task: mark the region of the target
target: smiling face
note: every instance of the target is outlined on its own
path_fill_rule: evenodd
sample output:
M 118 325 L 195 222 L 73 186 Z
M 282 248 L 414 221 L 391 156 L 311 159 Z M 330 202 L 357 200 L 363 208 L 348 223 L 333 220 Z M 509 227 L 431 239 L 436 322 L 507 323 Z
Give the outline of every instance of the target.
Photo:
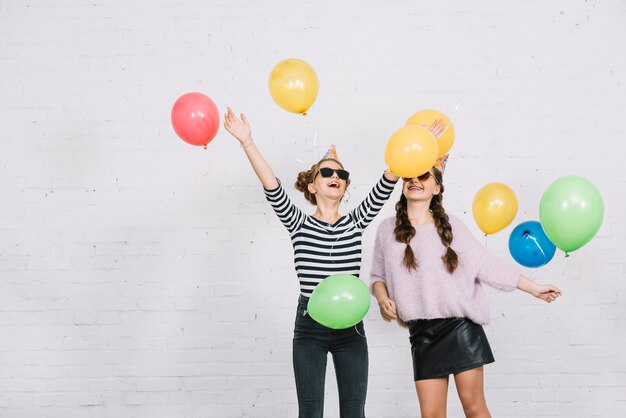
M 317 199 L 324 198 L 331 200 L 337 200 L 342 198 L 346 190 L 348 183 L 348 181 L 340 179 L 337 174 L 337 171 L 332 173 L 331 177 L 323 177 L 319 171 L 319 169 L 325 168 L 329 168 L 333 170 L 338 170 L 343 169 L 342 165 L 333 160 L 325 160 L 320 163 L 316 176 L 313 181 L 307 185 L 310 192 L 315 195 Z
M 429 201 L 435 195 L 440 194 L 441 188 L 436 179 L 434 171 L 431 167 L 429 171 L 430 175 L 428 179 L 421 180 L 417 177 L 409 179 L 403 179 L 403 193 L 409 202 L 412 201 Z

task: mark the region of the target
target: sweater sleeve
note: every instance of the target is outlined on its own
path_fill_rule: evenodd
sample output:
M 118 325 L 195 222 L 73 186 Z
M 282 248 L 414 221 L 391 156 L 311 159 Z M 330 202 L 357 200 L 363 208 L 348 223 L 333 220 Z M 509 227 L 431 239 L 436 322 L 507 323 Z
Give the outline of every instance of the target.
M 384 227 L 384 223 L 379 225 L 378 230 L 376 236 L 373 254 L 372 268 L 370 274 L 370 291 L 373 292 L 373 286 L 375 282 L 380 282 L 387 283 L 386 278 L 385 264 L 384 253 L 384 249 L 382 243 L 382 236 Z
M 384 174 L 371 190 L 366 198 L 350 213 L 358 228 L 364 229 L 369 225 L 382 208 L 391 195 L 397 182 L 386 180 Z
M 303 212 L 292 203 L 282 186 L 279 180 L 278 182 L 278 187 L 274 189 L 270 190 L 264 188 L 264 192 L 266 197 L 279 219 L 288 230 L 291 234 L 300 227 L 304 221 L 305 216 Z
M 514 291 L 517 287 L 517 283 L 521 274 L 521 271 L 510 263 L 496 256 L 486 250 L 478 272 L 477 278 L 480 282 L 502 291 Z
M 468 228 L 459 219 L 454 219 L 454 224 L 453 229 L 454 241 L 458 237 L 461 241 L 465 250 L 463 255 L 464 259 L 470 257 L 476 261 L 477 270 L 476 277 L 478 281 L 491 287 L 503 291 L 512 291 L 516 289 L 518 280 L 521 274 L 521 270 L 516 266 L 509 262 L 491 253 L 476 239 Z M 455 249 L 454 244 L 451 248 Z

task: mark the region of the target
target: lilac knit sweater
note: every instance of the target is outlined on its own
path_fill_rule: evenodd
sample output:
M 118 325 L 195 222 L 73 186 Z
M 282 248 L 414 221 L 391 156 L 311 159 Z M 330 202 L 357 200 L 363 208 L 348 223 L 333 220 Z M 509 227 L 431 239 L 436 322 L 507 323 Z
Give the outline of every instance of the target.
M 371 273 L 370 288 L 376 281 L 385 282 L 390 297 L 396 304 L 399 317 L 403 320 L 466 317 L 478 324 L 485 324 L 489 322 L 489 307 L 481 283 L 503 291 L 511 291 L 515 289 L 521 272 L 519 268 L 491 254 L 475 238 L 463 222 L 455 216 L 449 215 L 453 236 L 452 246 L 459 258 L 459 265 L 452 275 L 447 272 L 441 258 L 446 252 L 434 224 L 415 226 L 416 234 L 410 242 L 418 263 L 418 269 L 410 271 L 402 264 L 404 252 L 406 245 L 396 241 L 394 233 L 395 217 L 384 220 L 378 228 L 374 252 L 374 257 Z

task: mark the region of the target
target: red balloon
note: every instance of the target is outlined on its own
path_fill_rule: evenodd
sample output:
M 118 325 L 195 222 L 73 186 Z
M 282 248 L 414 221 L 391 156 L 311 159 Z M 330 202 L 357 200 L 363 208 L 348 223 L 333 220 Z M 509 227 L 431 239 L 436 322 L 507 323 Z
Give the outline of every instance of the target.
M 172 125 L 177 135 L 186 142 L 193 145 L 206 146 L 215 136 L 219 128 L 220 117 L 218 109 L 214 102 L 204 94 L 198 93 L 187 93 L 178 98 L 172 109 L 171 116 Z

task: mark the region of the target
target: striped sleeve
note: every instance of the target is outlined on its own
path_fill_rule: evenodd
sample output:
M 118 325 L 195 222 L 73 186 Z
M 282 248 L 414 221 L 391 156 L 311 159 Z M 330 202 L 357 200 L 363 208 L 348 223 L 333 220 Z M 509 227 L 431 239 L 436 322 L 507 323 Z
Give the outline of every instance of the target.
M 364 200 L 350 213 L 357 226 L 362 229 L 367 227 L 382 208 L 392 193 L 395 185 L 398 181 L 390 181 L 383 175 Z
M 305 216 L 302 211 L 293 204 L 287 195 L 279 180 L 278 182 L 278 187 L 272 190 L 264 189 L 265 196 L 269 202 L 279 219 L 288 230 L 291 233 L 298 229 L 303 223 Z

